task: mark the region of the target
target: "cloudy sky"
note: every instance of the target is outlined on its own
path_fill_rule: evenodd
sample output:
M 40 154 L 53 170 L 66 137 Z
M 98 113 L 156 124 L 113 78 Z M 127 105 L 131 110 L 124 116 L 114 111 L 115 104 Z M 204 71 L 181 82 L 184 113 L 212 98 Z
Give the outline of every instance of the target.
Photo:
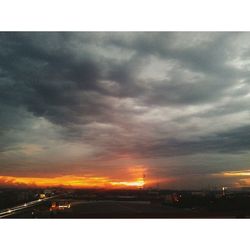
M 175 33 L 125 33 L 86 33 L 21 33 L 0 33 L 0 185 L 12 185 L 54 183 L 104 186 L 133 185 L 141 181 L 144 174 L 146 184 L 172 188 L 202 188 L 228 186 L 250 186 L 250 33 L 189 33 L 185 32 Z

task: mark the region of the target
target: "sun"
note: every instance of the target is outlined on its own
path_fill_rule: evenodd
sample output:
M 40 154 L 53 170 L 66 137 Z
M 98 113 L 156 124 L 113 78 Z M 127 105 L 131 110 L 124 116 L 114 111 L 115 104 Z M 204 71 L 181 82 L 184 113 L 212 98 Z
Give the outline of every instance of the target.
M 144 178 L 139 178 L 134 181 L 124 181 L 116 182 L 112 182 L 110 183 L 114 186 L 127 187 L 132 187 L 143 188 L 145 184 Z

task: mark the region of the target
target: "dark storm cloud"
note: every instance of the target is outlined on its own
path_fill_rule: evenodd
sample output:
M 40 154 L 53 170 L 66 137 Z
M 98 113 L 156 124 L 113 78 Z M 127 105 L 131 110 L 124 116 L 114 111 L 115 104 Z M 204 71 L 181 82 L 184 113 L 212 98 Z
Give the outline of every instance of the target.
M 136 94 L 141 88 L 137 87 L 132 76 L 132 70 L 130 65 L 120 64 L 114 64 L 114 62 L 106 61 L 107 72 L 102 72 L 101 65 L 97 62 L 95 56 L 84 55 L 79 59 L 72 52 L 70 47 L 66 47 L 70 39 L 70 34 L 60 33 L 56 34 L 52 33 L 48 34 L 26 33 L 8 33 L 6 34 L 1 34 L 1 67 L 2 73 L 0 89 L 1 101 L 11 105 L 23 105 L 36 116 L 43 116 L 53 122 L 61 124 L 74 123 L 79 120 L 78 115 L 86 116 L 80 122 L 87 122 L 102 120 L 102 116 L 107 117 L 112 109 L 113 104 L 106 100 L 105 95 L 130 97 Z M 112 92 L 112 87 L 107 88 L 105 80 L 114 81 L 118 84 L 118 91 Z M 53 44 L 55 48 L 53 51 Z
M 68 152 L 68 161 L 73 160 L 78 147 L 80 158 L 82 146 L 89 146 L 88 155 L 84 155 L 83 159 L 94 157 L 111 156 L 115 159 L 127 155 L 140 158 L 177 157 L 204 153 L 213 154 L 247 154 L 250 150 L 249 137 L 250 115 L 248 109 L 250 104 L 249 63 L 250 46 L 248 33 L 0 33 L 0 143 L 1 159 L 7 167 L 10 156 L 16 159 L 16 167 L 19 159 L 28 160 L 22 155 L 43 154 L 40 158 L 33 158 L 33 162 L 58 155 L 53 151 L 59 145 L 77 144 Z M 209 166 L 209 159 L 203 159 L 203 166 Z
M 204 153 L 215 153 L 213 152 L 221 153 L 234 154 L 246 152 L 250 150 L 250 126 L 245 126 L 235 129 L 226 132 L 204 137 L 200 137 L 199 140 L 179 140 L 173 139 L 161 140 L 154 142 L 147 148 L 143 148 L 142 145 L 138 146 L 138 150 L 136 151 L 142 150 L 142 154 L 145 158 L 147 152 L 148 157 L 155 156 L 159 156 L 163 157 L 165 156 L 169 157 L 179 155 L 184 155 Z
M 76 62 L 72 55 L 62 49 L 56 50 L 51 53 L 46 50 L 46 42 L 53 41 L 54 34 L 49 35 L 37 36 L 37 34 L 11 34 L 2 34 L 2 45 L 7 47 L 2 47 L 1 66 L 5 74 L 7 79 L 2 79 L 1 90 L 1 100 L 14 105 L 22 105 L 26 106 L 28 110 L 39 116 L 44 116 L 53 121 L 64 122 L 74 122 L 74 115 L 72 115 L 79 106 L 79 96 L 77 96 L 78 91 L 85 90 L 94 90 L 98 87 L 96 82 L 99 76 L 99 67 L 89 60 L 84 60 L 80 62 Z M 57 34 L 55 43 L 64 41 L 65 34 Z M 87 107 L 86 110 L 89 110 L 91 105 L 93 113 L 96 106 L 98 110 L 98 105 L 93 105 L 89 104 L 86 100 Z M 41 40 L 45 43 L 45 48 L 36 47 L 36 42 L 41 43 Z M 8 80 L 9 84 L 5 84 L 6 80 Z
M 193 48 L 188 50 L 182 49 L 164 48 L 164 34 L 149 34 L 149 39 L 147 39 L 147 34 L 138 34 L 138 38 L 134 39 L 135 46 L 131 45 L 129 49 L 136 49 L 139 55 L 135 55 L 129 62 L 117 64 L 106 59 L 107 73 L 102 72 L 100 62 L 99 64 L 94 56 L 87 55 L 80 59 L 72 54 L 72 48 L 68 47 L 67 42 L 73 39 L 70 34 L 66 33 L 50 34 L 16 34 L 8 33 L 1 36 L 1 60 L 1 67 L 5 75 L 15 81 L 7 91 L 5 86 L 0 86 L 3 88 L 4 98 L 22 102 L 33 112 L 38 115 L 42 115 L 52 107 L 57 106 L 66 106 L 66 109 L 70 108 L 74 109 L 79 103 L 76 94 L 80 91 L 94 91 L 104 94 L 109 94 L 104 85 L 96 82 L 102 80 L 115 81 L 118 85 L 118 91 L 112 95 L 130 97 L 139 96 L 154 103 L 179 104 L 190 104 L 198 102 L 202 102 L 214 98 L 218 98 L 224 88 L 231 84 L 232 80 L 228 80 L 231 76 L 232 70 L 219 64 L 221 60 L 220 55 L 223 54 L 220 49 L 224 51 L 223 44 L 218 43 L 223 39 L 217 39 L 215 45 L 213 44 L 199 52 L 199 48 Z M 150 89 L 138 85 L 134 70 L 130 64 L 136 68 L 134 64 L 138 57 L 145 57 L 151 53 L 176 59 L 186 66 L 195 65 L 199 72 L 207 72 L 209 67 L 209 73 L 218 74 L 218 70 L 221 74 L 227 75 L 227 79 L 215 79 L 211 78 L 210 82 L 204 81 L 196 83 L 189 83 L 183 84 L 184 79 L 179 79 L 175 76 L 168 82 L 164 81 L 154 88 Z M 108 41 L 104 39 L 104 50 L 107 45 Z M 92 105 L 93 113 L 96 105 Z M 111 40 L 115 35 L 110 34 Z M 56 47 L 53 51 L 53 45 Z

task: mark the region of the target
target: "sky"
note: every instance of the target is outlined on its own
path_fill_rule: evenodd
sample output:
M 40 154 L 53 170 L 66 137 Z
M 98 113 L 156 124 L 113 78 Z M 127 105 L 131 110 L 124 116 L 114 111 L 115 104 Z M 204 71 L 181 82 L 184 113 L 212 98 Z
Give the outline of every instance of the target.
M 61 185 L 79 187 L 152 187 L 185 189 L 190 188 L 241 187 L 250 185 L 250 33 L 232 32 L 95 32 L 38 33 L 32 32 L 2 33 L 0 35 L 0 186 L 50 186 Z

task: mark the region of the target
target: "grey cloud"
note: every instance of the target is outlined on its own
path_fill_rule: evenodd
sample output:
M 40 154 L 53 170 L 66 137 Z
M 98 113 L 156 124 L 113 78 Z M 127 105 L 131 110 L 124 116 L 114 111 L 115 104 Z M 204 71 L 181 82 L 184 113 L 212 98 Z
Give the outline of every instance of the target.
M 147 148 L 142 148 L 144 147 L 138 145 L 137 148 L 141 149 L 144 157 L 146 152 L 149 157 L 157 157 L 162 156 L 169 157 L 179 155 L 186 155 L 204 153 L 216 153 L 237 154 L 250 151 L 250 126 L 245 126 L 239 128 L 209 136 L 204 137 L 200 137 L 199 140 L 182 140 L 182 141 L 174 139 L 163 139 L 155 142 Z
M 211 121 L 221 119 L 222 124 L 225 115 L 229 114 L 233 116 L 245 111 L 247 119 L 249 101 L 247 95 L 250 91 L 248 66 L 240 67 L 233 64 L 234 60 L 243 61 L 249 58 L 250 45 L 243 48 L 240 43 L 241 39 L 246 43 L 249 33 L 98 33 L 19 33 L 0 33 L 0 148 L 1 152 L 17 148 L 24 143 L 37 144 L 41 138 L 41 146 L 48 151 L 58 143 L 76 143 L 93 147 L 93 153 L 100 157 L 104 155 L 112 155 L 116 158 L 129 154 L 136 158 L 166 158 L 193 155 L 202 153 L 239 154 L 250 151 L 249 138 L 249 124 L 247 120 L 243 124 L 232 121 L 230 128 L 226 127 L 217 131 L 210 131 Z M 163 79 L 159 80 L 156 73 L 151 76 L 144 73 L 152 55 L 158 61 L 162 60 Z M 194 117 L 202 121 L 201 131 L 196 131 L 191 122 Z M 170 62 L 171 66 L 164 72 L 164 62 Z M 183 138 L 191 132 L 195 135 L 193 139 Z M 46 121 L 41 134 L 39 124 Z M 176 109 L 179 113 L 178 118 L 173 114 Z M 32 127 L 35 122 L 38 129 Z M 206 158 L 203 165 L 207 166 Z M 189 109 L 195 110 L 189 114 Z M 241 88 L 236 87 L 243 83 Z M 49 132 L 46 136 L 46 127 Z

